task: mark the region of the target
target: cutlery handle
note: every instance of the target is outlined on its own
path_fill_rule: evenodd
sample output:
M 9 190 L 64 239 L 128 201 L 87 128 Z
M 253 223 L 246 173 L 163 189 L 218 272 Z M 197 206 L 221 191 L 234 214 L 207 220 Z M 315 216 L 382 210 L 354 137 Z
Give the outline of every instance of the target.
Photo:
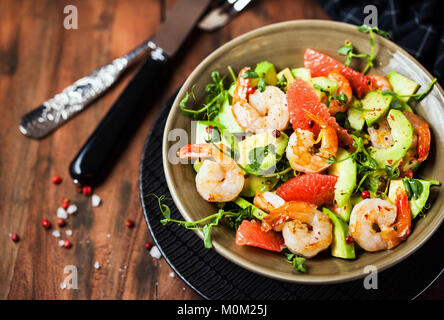
M 69 169 L 70 173 L 76 184 L 85 185 L 96 185 L 101 179 L 106 168 L 106 162 L 110 160 L 113 156 L 113 152 L 124 137 L 124 134 L 130 125 L 132 119 L 138 110 L 145 96 L 155 96 L 155 91 L 160 82 L 165 71 L 168 60 L 160 48 L 152 51 L 150 55 L 143 64 L 121 94 L 83 146 L 71 163 Z
M 155 46 L 150 40 L 148 40 L 127 54 L 114 60 L 110 63 L 99 68 L 87 76 L 80 79 L 38 107 L 23 116 L 20 122 L 20 131 L 25 135 L 29 137 L 38 139 L 45 136 L 57 128 L 86 107 L 90 103 L 102 94 L 112 86 L 126 69 L 144 55 L 150 48 L 154 50 Z

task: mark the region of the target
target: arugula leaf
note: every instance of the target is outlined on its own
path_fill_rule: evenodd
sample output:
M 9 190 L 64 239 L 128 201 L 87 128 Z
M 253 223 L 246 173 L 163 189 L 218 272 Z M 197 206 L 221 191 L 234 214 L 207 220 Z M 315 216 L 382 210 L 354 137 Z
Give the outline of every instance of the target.
M 399 103 L 401 103 L 399 100 L 400 97 L 408 97 L 409 101 L 418 102 L 419 102 L 426 97 L 429 92 L 433 89 L 434 85 L 437 81 L 437 78 L 434 78 L 432 81 L 423 92 L 409 95 L 399 95 L 396 93 L 390 90 L 383 90 L 381 93 L 384 95 L 390 95 L 394 97 L 390 106 L 390 107 L 395 108 L 397 107 L 392 107 L 393 101 L 398 100 Z

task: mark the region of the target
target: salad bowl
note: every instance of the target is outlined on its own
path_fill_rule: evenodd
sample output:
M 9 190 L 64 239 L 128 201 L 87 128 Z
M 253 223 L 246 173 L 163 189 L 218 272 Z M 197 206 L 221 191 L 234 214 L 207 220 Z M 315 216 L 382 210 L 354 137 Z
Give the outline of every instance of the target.
M 280 23 L 264 27 L 247 33 L 236 38 L 216 50 L 197 66 L 183 85 L 171 109 L 165 128 L 163 140 L 163 167 L 168 186 L 174 202 L 186 221 L 196 221 L 218 211 L 217 207 L 203 199 L 196 190 L 195 181 L 195 172 L 192 165 L 171 163 L 168 155 L 177 143 L 173 129 L 185 130 L 191 138 L 191 119 L 181 113 L 180 102 L 192 88 L 197 101 L 203 103 L 205 95 L 205 85 L 211 81 L 211 72 L 216 71 L 229 76 L 227 67 L 231 66 L 237 73 L 245 66 L 254 66 L 257 62 L 267 60 L 271 62 L 278 68 L 303 66 L 304 51 L 308 48 L 316 49 L 344 63 L 345 58 L 337 53 L 337 49 L 347 40 L 352 42 L 355 48 L 360 52 L 370 52 L 370 45 L 368 35 L 358 31 L 356 26 L 343 23 L 318 20 L 299 20 Z M 357 251 L 355 260 L 348 260 L 335 258 L 325 252 L 305 262 L 307 272 L 303 273 L 296 270 L 284 259 L 282 254 L 235 244 L 235 232 L 222 224 L 212 231 L 212 248 L 227 259 L 246 269 L 261 275 L 284 281 L 306 284 L 321 284 L 336 283 L 354 280 L 366 276 L 370 270 L 382 271 L 402 261 L 421 247 L 440 226 L 444 218 L 444 197 L 437 197 L 440 188 L 434 188 L 429 199 L 432 205 L 425 216 L 414 220 L 412 233 L 405 241 L 393 249 L 376 252 Z M 437 83 L 427 96 L 415 107 L 415 111 L 429 123 L 432 134 L 432 143 L 429 157 L 417 174 L 444 182 L 444 172 L 442 162 L 444 147 L 444 93 Z M 432 82 L 433 77 L 426 69 L 404 50 L 392 42 L 377 35 L 375 41 L 376 57 L 374 67 L 369 71 L 385 76 L 392 71 L 397 71 L 421 85 L 422 90 Z M 354 70 L 364 70 L 365 59 L 354 59 L 351 66 Z M 196 231 L 200 237 L 204 237 L 202 231 Z M 429 263 L 434 263 L 431 256 Z

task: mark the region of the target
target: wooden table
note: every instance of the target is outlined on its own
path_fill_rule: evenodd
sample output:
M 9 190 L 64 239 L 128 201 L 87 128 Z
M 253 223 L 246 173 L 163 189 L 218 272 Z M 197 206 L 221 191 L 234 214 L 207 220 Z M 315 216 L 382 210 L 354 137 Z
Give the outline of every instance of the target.
M 0 0 L 0 100 L 1 104 L 0 131 L 0 282 L 0 299 L 199 299 L 198 295 L 178 278 L 164 260 L 153 260 L 143 244 L 152 240 L 143 218 L 138 189 L 138 170 L 143 143 L 161 105 L 199 63 L 216 48 L 237 36 L 261 26 L 292 19 L 329 19 L 316 2 L 308 0 L 259 0 L 224 28 L 212 34 L 197 31 L 187 50 L 183 50 L 170 81 L 166 84 L 160 99 L 153 102 L 153 106 L 104 183 L 93 191 L 104 200 L 100 207 L 92 208 L 89 198 L 77 193 L 68 174 L 68 165 L 77 152 L 131 77 L 131 73 L 103 97 L 51 135 L 39 141 L 26 138 L 17 130 L 20 116 L 86 74 L 130 50 L 156 31 L 174 1 L 164 0 Z M 68 198 L 80 208 L 75 215 L 69 217 L 67 226 L 61 229 L 56 226 L 56 211 L 63 196 Z M 79 18 L 78 30 L 64 30 L 63 25 L 63 7 L 72 3 L 78 8 Z M 78 290 L 62 290 L 60 286 L 66 276 L 63 269 L 69 265 L 76 266 L 78 273 Z M 426 294 L 425 298 L 443 298 L 444 279 L 440 279 Z M 59 228 L 63 239 L 70 239 L 74 245 L 69 250 L 58 246 L 58 240 L 51 233 Z M 52 230 L 45 230 L 40 224 L 45 217 L 53 223 Z M 51 184 L 51 178 L 55 175 L 63 176 L 63 182 L 59 185 Z M 20 237 L 19 243 L 10 240 L 8 234 L 16 232 Z M 124 222 L 131 218 L 135 223 L 134 228 L 127 228 Z M 65 230 L 72 230 L 72 236 L 65 235 Z M 99 269 L 93 268 L 96 261 L 101 265 Z

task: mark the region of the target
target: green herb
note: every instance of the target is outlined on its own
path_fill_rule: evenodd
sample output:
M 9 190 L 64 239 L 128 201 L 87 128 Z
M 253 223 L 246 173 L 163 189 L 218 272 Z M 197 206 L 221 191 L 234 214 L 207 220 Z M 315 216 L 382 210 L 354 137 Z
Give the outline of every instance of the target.
M 420 197 L 423 191 L 423 186 L 421 182 L 419 180 L 411 178 L 405 177 L 402 181 L 409 200 L 412 198 L 417 199 Z
M 180 102 L 179 106 L 184 114 L 191 117 L 196 118 L 200 116 L 205 112 L 206 118 L 209 120 L 213 120 L 219 112 L 223 105 L 229 97 L 228 90 L 226 90 L 224 84 L 225 76 L 221 77 L 218 71 L 214 71 L 211 75 L 212 83 L 206 85 L 205 90 L 207 94 L 205 99 L 205 103 L 202 108 L 195 110 L 190 108 L 187 104 L 190 97 L 193 97 L 195 105 L 198 102 L 194 94 L 194 86 L 192 87 L 191 92 L 186 92 L 185 96 Z
M 329 107 L 332 99 L 338 100 L 340 103 L 344 104 L 344 105 L 348 103 L 348 99 L 345 93 L 337 94 L 331 94 L 330 92 L 319 85 L 317 84 L 316 83 L 313 87 L 318 90 L 325 94 L 327 98 L 325 103 L 327 107 Z
M 266 87 L 266 83 L 264 78 L 261 77 L 258 82 L 257 87 L 260 92 L 264 92 Z
M 246 70 L 241 76 L 243 78 L 250 79 L 254 79 L 259 78 L 259 74 L 254 71 L 250 69 Z
M 354 48 L 350 41 L 346 41 L 346 43 L 338 49 L 338 53 L 342 55 L 346 56 L 346 60 L 344 64 L 349 67 L 353 58 L 364 58 L 367 60 L 367 64 L 364 69 L 362 73 L 366 73 L 374 64 L 375 54 L 375 42 L 374 33 L 378 34 L 388 39 L 392 39 L 389 33 L 379 29 L 376 27 L 371 27 L 366 25 L 362 25 L 356 28 L 361 32 L 369 34 L 370 38 L 371 54 L 357 54 L 353 52 Z
M 304 264 L 304 263 L 306 260 L 306 258 L 299 256 L 293 253 L 287 248 L 285 247 L 282 252 L 283 252 L 287 261 L 293 265 L 293 268 L 301 272 L 305 273 L 307 270 Z
M 233 82 L 236 82 L 237 80 L 236 76 L 231 66 L 228 66 L 227 69 L 228 69 L 231 76 L 233 80 Z
M 236 211 L 226 211 L 221 209 L 216 213 L 199 220 L 191 222 L 171 219 L 171 211 L 168 205 L 164 204 L 163 201 L 171 199 L 165 197 L 165 195 L 158 196 L 154 194 L 150 194 L 147 196 L 153 196 L 157 198 L 160 210 L 164 218 L 160 221 L 163 226 L 169 223 L 175 223 L 191 230 L 199 230 L 203 232 L 204 238 L 204 244 L 205 248 L 212 248 L 211 235 L 213 227 L 218 226 L 220 221 L 225 218 L 230 226 L 237 228 L 244 219 L 252 219 L 251 208 L 249 210 L 245 209 L 239 209 Z
M 270 153 L 275 154 L 275 147 L 273 144 L 269 144 L 268 146 L 262 147 L 253 148 L 253 149 L 249 151 L 248 158 L 250 162 L 249 165 L 252 170 L 258 170 L 261 165 L 263 161 L 268 155 Z
M 388 165 L 386 165 L 384 169 L 387 176 L 386 187 L 384 193 L 385 194 L 387 194 L 390 181 L 399 177 L 400 175 L 400 171 L 399 167 L 394 168 Z
M 252 208 L 253 207 L 249 206 L 247 207 L 239 210 L 238 215 L 232 216 L 225 216 L 226 220 L 229 227 L 235 230 L 237 230 L 243 220 L 252 220 L 255 218 L 252 213 Z
M 277 87 L 281 89 L 281 90 L 285 92 L 285 88 L 287 87 L 287 80 L 283 74 L 280 79 L 279 78 L 276 84 Z
M 399 95 L 391 90 L 383 90 L 381 93 L 385 95 L 390 95 L 399 100 L 400 97 L 408 97 L 409 101 L 418 102 L 419 102 L 427 96 L 427 95 L 432 89 L 434 85 L 437 81 L 437 78 L 434 78 L 432 81 L 423 92 L 409 95 Z

